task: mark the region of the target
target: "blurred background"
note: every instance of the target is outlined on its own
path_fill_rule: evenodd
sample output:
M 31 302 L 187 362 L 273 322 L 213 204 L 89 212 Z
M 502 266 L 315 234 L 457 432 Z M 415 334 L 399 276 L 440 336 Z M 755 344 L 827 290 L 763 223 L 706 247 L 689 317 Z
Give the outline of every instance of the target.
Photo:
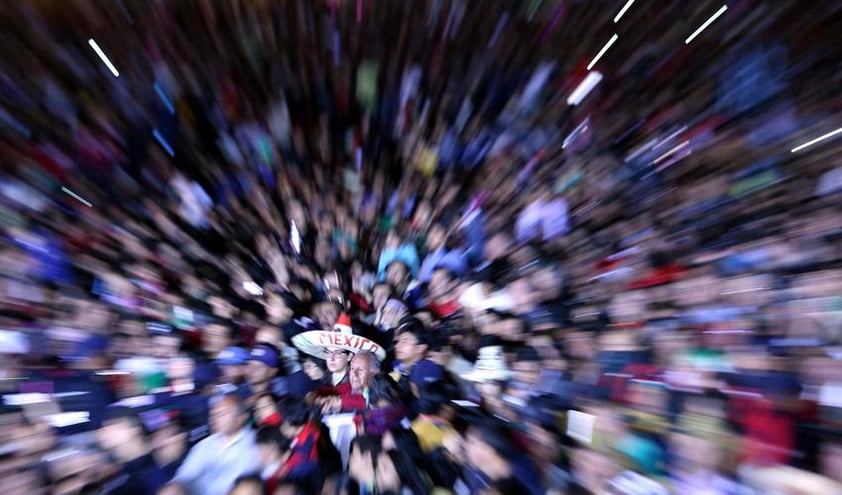
M 743 0 L 107 0 L 8 0 L 0 12 L 0 476 L 3 494 L 521 493 L 694 494 L 842 494 L 842 39 L 842 2 Z

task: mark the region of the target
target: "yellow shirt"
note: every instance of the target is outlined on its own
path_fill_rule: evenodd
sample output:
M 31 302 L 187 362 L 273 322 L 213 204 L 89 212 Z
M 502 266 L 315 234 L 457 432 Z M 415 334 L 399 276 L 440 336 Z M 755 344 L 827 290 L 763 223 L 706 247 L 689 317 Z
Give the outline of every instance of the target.
M 438 420 L 423 417 L 419 417 L 412 423 L 411 428 L 418 438 L 420 446 L 425 453 L 428 453 L 435 449 L 443 446 L 444 439 L 450 435 L 457 433 L 451 426 Z

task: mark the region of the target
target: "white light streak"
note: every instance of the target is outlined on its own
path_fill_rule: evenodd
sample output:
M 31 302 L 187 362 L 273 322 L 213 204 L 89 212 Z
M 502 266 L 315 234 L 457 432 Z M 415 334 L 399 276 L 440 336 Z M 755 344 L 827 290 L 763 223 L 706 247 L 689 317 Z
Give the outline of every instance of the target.
M 842 127 L 821 136 L 796 147 L 792 149 L 791 152 L 794 153 L 801 150 L 814 144 L 832 137 L 842 132 Z
M 688 44 L 694 39 L 705 29 L 726 11 L 727 11 L 728 7 L 727 5 L 724 5 L 707 20 L 694 32 L 685 40 L 685 44 Z
M 652 164 L 656 164 L 677 151 L 678 151 L 689 145 L 689 141 L 685 141 L 663 154 L 654 160 Z
M 658 149 L 662 146 L 676 137 L 687 129 L 687 126 L 684 126 L 679 129 L 671 134 L 663 140 L 655 145 L 653 149 L 653 151 Z
M 112 73 L 115 77 L 119 77 L 119 73 L 116 68 L 96 42 L 93 38 L 88 40 L 89 44 L 99 57 Z
M 159 97 L 162 101 L 170 113 L 175 114 L 175 109 L 173 105 L 170 101 L 162 87 L 156 82 L 154 85 L 154 88 Z
M 589 117 L 587 117 L 567 136 L 562 145 L 562 149 L 565 149 L 583 133 L 587 131 L 589 126 Z
M 156 127 L 153 131 L 153 136 L 171 157 L 174 157 L 174 150 Z
M 72 197 L 90 208 L 92 208 L 92 204 L 88 201 L 83 198 L 79 195 L 72 191 L 66 187 L 62 186 L 61 190 Z
M 12 394 L 6 395 L 3 399 L 5 404 L 9 406 L 19 406 L 44 403 L 49 402 L 50 398 L 49 394 L 37 393 L 23 393 L 19 394 Z
M 579 104 L 601 81 L 603 79 L 603 75 L 599 71 L 594 71 L 588 73 L 584 80 L 576 87 L 567 100 L 567 104 L 575 106 Z
M 81 412 L 65 412 L 44 416 L 44 420 L 53 427 L 60 428 L 89 422 L 89 412 L 79 411 Z
M 636 0 L 628 0 L 615 17 L 614 18 L 612 22 L 617 23 L 634 2 Z
M 618 35 L 615 33 L 597 54 L 587 66 L 587 70 L 591 70 L 591 69 L 599 60 L 610 47 L 617 41 Z

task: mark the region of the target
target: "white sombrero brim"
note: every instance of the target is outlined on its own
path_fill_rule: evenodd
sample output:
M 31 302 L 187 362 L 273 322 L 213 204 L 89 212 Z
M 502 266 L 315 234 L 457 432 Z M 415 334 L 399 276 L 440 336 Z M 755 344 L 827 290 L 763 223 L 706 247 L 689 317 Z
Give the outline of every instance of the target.
M 474 370 L 463 375 L 463 378 L 472 382 L 480 382 L 503 381 L 511 379 L 512 375 L 511 371 L 507 370 Z
M 333 331 L 316 330 L 301 333 L 292 337 L 292 343 L 298 350 L 312 356 L 322 359 L 326 359 L 325 352 L 325 348 L 339 348 L 354 353 L 365 351 L 374 353 L 381 362 L 386 357 L 386 353 L 382 346 L 371 340 L 363 336 Z

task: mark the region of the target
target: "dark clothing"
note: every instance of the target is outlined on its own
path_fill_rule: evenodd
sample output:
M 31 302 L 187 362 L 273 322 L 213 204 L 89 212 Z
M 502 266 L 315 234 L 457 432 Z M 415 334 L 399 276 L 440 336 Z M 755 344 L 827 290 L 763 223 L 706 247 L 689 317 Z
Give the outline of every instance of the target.
M 305 397 L 311 392 L 315 390 L 320 386 L 320 382 L 311 380 L 304 371 L 300 370 L 282 379 L 284 393 L 291 395 L 296 398 L 301 399 Z M 278 393 L 278 389 L 274 392 Z
M 147 454 L 131 461 L 127 462 L 120 473 L 115 480 L 115 485 L 107 487 L 103 492 L 110 495 L 154 495 L 166 484 L 168 480 L 162 469 L 157 465 L 151 455 Z

